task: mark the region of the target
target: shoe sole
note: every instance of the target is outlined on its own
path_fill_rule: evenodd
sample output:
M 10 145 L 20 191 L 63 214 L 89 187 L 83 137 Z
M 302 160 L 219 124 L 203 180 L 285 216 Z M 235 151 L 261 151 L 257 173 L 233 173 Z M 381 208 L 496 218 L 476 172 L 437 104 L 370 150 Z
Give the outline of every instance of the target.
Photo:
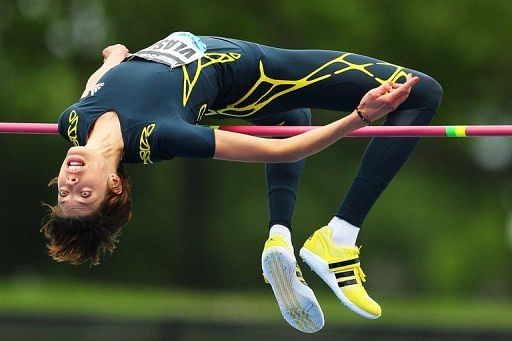
M 313 333 L 321 329 L 324 324 L 324 317 L 320 306 L 312 290 L 306 285 L 300 282 L 296 275 L 296 258 L 289 255 L 289 250 L 279 247 L 273 247 L 263 252 L 262 259 L 262 265 L 263 271 L 272 288 L 282 314 L 285 320 L 293 327 L 305 333 Z
M 363 310 L 353 303 L 344 295 L 342 291 L 339 287 L 334 273 L 330 272 L 329 269 L 328 263 L 318 256 L 307 249 L 303 247 L 300 251 L 300 255 L 304 262 L 309 265 L 312 270 L 327 284 L 342 303 L 348 308 L 359 315 L 369 319 L 377 319 L 381 315 L 375 315 Z

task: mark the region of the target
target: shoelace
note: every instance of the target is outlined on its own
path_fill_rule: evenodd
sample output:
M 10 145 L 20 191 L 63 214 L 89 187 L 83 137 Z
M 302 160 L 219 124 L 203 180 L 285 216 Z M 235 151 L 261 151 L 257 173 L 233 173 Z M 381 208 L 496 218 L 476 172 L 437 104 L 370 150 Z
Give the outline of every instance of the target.
M 355 266 L 354 271 L 357 276 L 359 276 L 360 279 L 363 283 L 366 282 L 366 276 L 361 267 L 360 262 Z M 358 247 L 357 256 L 359 256 L 360 251 L 362 247 L 362 245 Z
M 354 267 L 354 272 L 357 278 L 358 276 L 362 282 L 366 282 L 366 276 L 362 269 L 360 265 L 360 263 Z
M 362 283 L 366 282 L 366 275 L 362 269 L 360 262 L 358 261 L 357 263 L 342 267 L 343 268 L 337 268 L 330 270 L 335 273 L 339 273 L 348 271 L 352 270 L 354 274 L 354 277 L 359 278 Z M 361 245 L 360 247 L 359 247 L 353 251 L 353 256 L 352 260 L 358 259 L 359 258 L 359 254 L 362 247 Z M 351 259 L 344 261 L 350 261 Z

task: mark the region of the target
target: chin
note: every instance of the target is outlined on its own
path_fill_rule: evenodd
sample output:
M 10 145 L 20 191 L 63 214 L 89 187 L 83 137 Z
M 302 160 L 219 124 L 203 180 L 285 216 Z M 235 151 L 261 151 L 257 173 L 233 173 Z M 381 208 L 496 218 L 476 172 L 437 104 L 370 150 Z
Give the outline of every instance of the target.
M 82 153 L 86 153 L 86 149 L 87 150 L 85 146 L 74 146 L 69 148 L 67 154 Z

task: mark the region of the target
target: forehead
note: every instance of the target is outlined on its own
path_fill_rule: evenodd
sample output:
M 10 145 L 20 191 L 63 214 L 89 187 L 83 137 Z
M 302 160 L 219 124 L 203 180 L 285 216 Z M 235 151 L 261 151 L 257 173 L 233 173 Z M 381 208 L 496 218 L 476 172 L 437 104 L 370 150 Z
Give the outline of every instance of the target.
M 98 209 L 101 204 L 103 197 L 87 204 L 84 204 L 80 202 L 71 200 L 64 202 L 59 202 L 58 204 L 62 212 L 66 216 L 81 216 L 79 217 L 90 215 L 94 213 Z
M 80 216 L 80 217 L 89 215 L 94 212 L 94 209 L 90 207 L 73 206 L 62 204 L 60 204 L 61 208 L 61 211 L 67 216 L 71 216 L 69 217 L 76 216 Z

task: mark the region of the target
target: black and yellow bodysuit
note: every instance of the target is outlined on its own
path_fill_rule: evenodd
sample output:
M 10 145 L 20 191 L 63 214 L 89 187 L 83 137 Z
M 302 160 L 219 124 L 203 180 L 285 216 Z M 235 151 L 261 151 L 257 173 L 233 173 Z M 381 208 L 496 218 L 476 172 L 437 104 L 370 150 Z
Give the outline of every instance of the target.
M 353 110 L 367 91 L 387 81 L 402 82 L 409 72 L 420 77 L 420 82 L 413 88 L 409 97 L 397 110 L 386 117 L 385 125 L 424 125 L 431 121 L 440 103 L 442 91 L 438 83 L 430 77 L 415 71 L 357 54 L 324 50 L 286 50 L 238 40 L 216 37 L 199 37 L 207 49 L 201 58 L 186 65 L 175 67 L 136 57 L 124 62 L 107 72 L 89 94 L 63 112 L 59 119 L 59 133 L 75 145 L 85 145 L 88 131 L 99 116 L 108 111 L 115 111 L 119 117 L 125 146 L 123 162 L 147 164 L 176 157 L 212 158 L 216 149 L 213 129 L 197 125 L 203 117 L 218 118 L 229 117 L 240 118 L 260 125 L 307 125 L 311 123 L 309 107 L 347 112 Z M 417 142 L 418 138 L 373 138 L 366 151 L 360 169 L 336 215 L 359 227 L 372 205 L 407 159 Z M 267 174 L 271 225 L 277 223 L 290 226 L 297 189 L 304 162 L 300 161 L 292 164 L 267 164 Z

